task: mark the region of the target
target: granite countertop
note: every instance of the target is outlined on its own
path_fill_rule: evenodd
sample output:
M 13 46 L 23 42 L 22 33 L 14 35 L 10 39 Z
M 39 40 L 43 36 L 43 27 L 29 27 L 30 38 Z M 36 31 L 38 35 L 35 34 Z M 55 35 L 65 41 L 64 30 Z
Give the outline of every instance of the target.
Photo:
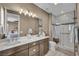
M 49 38 L 49 36 L 45 36 L 39 37 L 33 35 L 31 38 L 26 37 L 28 36 L 23 37 L 19 37 L 19 39 L 17 41 L 13 42 L 8 42 L 6 39 L 0 40 L 0 51 L 1 51 L 15 47 L 26 44 L 37 41 L 42 40 L 46 38 Z

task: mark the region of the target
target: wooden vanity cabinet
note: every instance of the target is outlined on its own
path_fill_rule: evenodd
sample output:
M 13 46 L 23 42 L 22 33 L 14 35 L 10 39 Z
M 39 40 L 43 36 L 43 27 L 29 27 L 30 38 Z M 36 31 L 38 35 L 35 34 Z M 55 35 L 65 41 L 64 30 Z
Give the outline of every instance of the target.
M 43 56 L 48 52 L 49 48 L 49 39 L 47 37 L 46 39 L 38 40 L 40 41 L 33 42 L 26 44 L 14 47 L 6 50 L 0 51 L 0 56 Z
M 12 48 L 5 50 L 1 51 L 0 54 L 2 56 L 14 56 L 12 55 L 17 56 L 26 55 L 27 57 L 28 53 L 28 45 L 26 44 L 24 45 Z M 24 54 L 24 52 L 25 52 L 25 53 Z

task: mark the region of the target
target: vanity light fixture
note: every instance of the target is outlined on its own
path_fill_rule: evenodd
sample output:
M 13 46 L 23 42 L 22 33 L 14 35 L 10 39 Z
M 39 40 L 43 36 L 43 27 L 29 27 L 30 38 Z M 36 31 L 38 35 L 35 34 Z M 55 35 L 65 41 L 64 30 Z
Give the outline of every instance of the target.
M 22 13 L 26 16 L 27 15 L 34 18 L 35 17 L 37 17 L 36 14 L 35 14 L 28 10 L 24 10 L 22 8 L 19 12 L 21 15 Z

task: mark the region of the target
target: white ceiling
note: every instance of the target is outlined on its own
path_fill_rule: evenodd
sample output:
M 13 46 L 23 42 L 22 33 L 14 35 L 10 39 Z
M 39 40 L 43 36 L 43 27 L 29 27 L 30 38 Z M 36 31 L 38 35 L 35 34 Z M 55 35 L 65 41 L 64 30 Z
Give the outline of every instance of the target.
M 35 3 L 35 5 L 36 5 L 42 9 L 49 13 L 51 13 L 56 16 L 61 15 L 61 14 L 69 12 L 74 11 L 75 7 L 75 3 L 59 3 L 56 5 L 53 3 Z

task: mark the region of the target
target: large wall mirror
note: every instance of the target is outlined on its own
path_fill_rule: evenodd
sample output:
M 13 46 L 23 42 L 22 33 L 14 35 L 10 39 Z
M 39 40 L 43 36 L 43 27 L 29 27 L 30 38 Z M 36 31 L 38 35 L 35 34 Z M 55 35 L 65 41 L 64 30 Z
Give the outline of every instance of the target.
M 7 27 L 6 31 L 7 29 L 7 33 L 11 32 L 9 31 L 13 31 L 13 30 L 18 32 L 19 34 L 20 26 L 20 15 L 16 13 L 16 12 L 11 10 L 7 10 L 7 14 L 6 18 L 7 16 L 7 21 L 6 22 L 8 23 L 6 23 Z
M 13 39 L 17 39 L 18 36 L 19 38 L 20 32 L 20 15 L 15 11 L 6 9 L 6 20 L 5 18 L 6 22 L 5 28 L 6 26 L 5 30 L 6 28 L 7 39 L 11 39 L 9 40 Z
M 7 38 L 8 34 L 12 31 L 16 31 L 17 33 L 18 35 L 20 31 L 20 16 L 18 12 L 11 10 L 7 9 L 4 7 L 0 7 L 0 39 L 4 39 Z
M 0 35 L 2 32 L 2 36 L 3 34 L 7 35 L 5 36 L 8 37 L 8 34 L 11 32 L 16 31 L 20 36 L 21 37 L 27 36 L 29 29 L 32 29 L 32 35 L 40 34 L 38 33 L 40 32 L 44 29 L 42 29 L 43 22 L 42 24 L 42 19 L 30 17 L 30 16 L 22 14 L 19 14 L 19 12 L 13 10 L 2 8 L 2 12 L 5 12 L 1 14 L 1 19 L 5 21 L 2 21 L 0 22 L 1 26 L 3 25 L 2 29 L 3 27 L 2 31 L 0 28 L 1 32 Z M 3 38 L 1 39 L 4 39 L 4 35 Z M 2 14 L 3 14 L 3 15 L 2 16 Z M 1 24 L 1 22 L 2 22 L 2 23 Z

